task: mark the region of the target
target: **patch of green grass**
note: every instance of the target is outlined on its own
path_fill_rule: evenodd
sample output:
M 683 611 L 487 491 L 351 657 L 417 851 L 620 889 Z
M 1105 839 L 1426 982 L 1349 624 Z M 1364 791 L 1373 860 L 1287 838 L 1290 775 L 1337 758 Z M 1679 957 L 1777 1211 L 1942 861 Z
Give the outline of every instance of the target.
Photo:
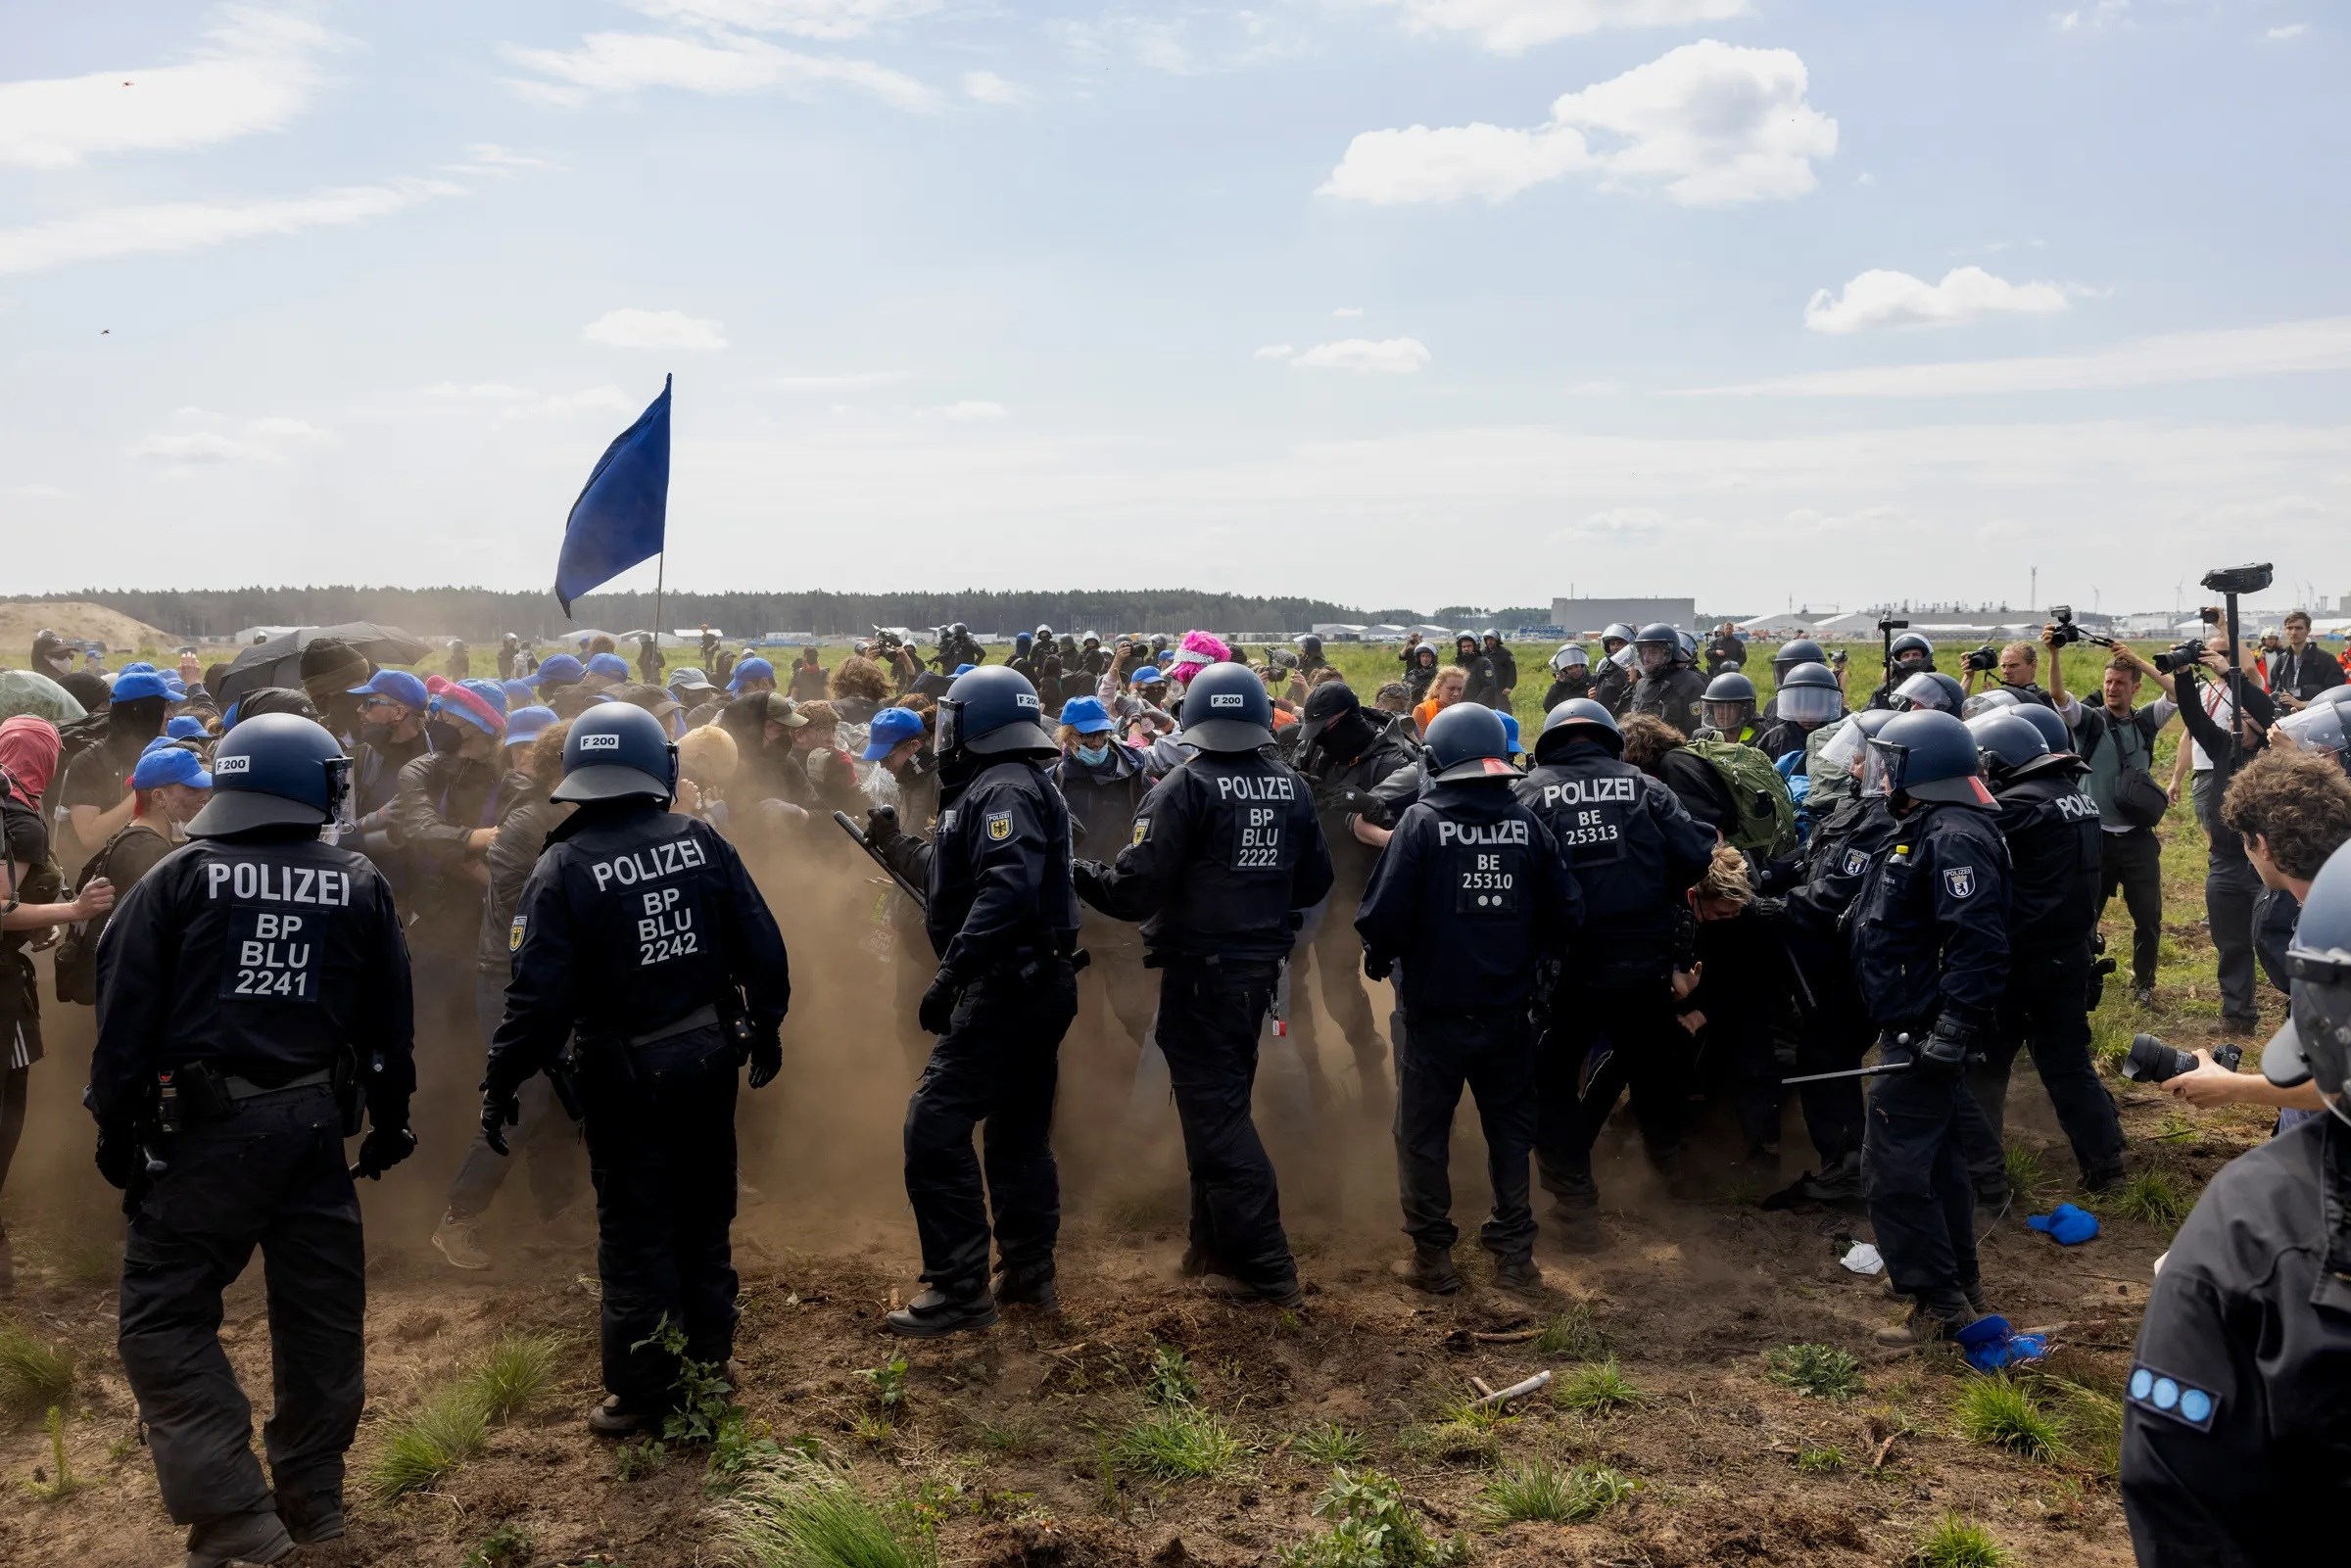
M 1367 1445 L 1361 1434 L 1334 1422 L 1326 1422 L 1297 1434 L 1291 1445 L 1292 1449 L 1303 1457 L 1321 1465 L 1334 1466 L 1360 1462 L 1367 1456 Z
M 1168 1408 L 1192 1404 L 1199 1397 L 1200 1389 L 1195 1372 L 1181 1349 L 1160 1345 L 1154 1350 L 1150 1366 L 1145 1375 L 1142 1392 L 1145 1399 L 1155 1405 Z
M 72 1354 L 65 1347 L 39 1340 L 14 1320 L 0 1320 L 0 1403 L 11 1415 L 22 1417 L 70 1402 L 75 1363 Z
M 1043 1431 L 1035 1420 L 1023 1416 L 1012 1416 L 1000 1422 L 974 1420 L 973 1430 L 981 1448 L 991 1453 L 1010 1455 L 1027 1455 L 1040 1450 L 1044 1445 Z
M 2107 977 L 2101 1007 L 2089 1016 L 2092 1059 L 2099 1072 L 2116 1077 L 2144 1018 L 2129 1001 L 2128 953 L 2123 955 L 2122 973 Z
M 560 1338 L 551 1335 L 508 1335 L 500 1340 L 472 1380 L 487 1421 L 500 1425 L 529 1405 L 544 1390 L 551 1377 L 561 1347 Z
M 1548 1321 L 1532 1343 L 1535 1354 L 1558 1359 L 1596 1360 L 1607 1354 L 1607 1341 L 1588 1304 L 1578 1303 Z
M 377 1502 L 387 1504 L 411 1492 L 427 1490 L 446 1478 L 464 1460 L 479 1452 L 486 1441 L 488 1421 L 476 1388 L 467 1380 L 444 1387 L 394 1431 L 380 1453 L 367 1465 L 366 1488 Z
M 1958 1432 L 1971 1442 L 2005 1449 L 2029 1458 L 2056 1461 L 2069 1453 L 2061 1421 L 2041 1406 L 2028 1387 L 2002 1375 L 1971 1378 L 1963 1385 L 1953 1409 Z
M 1442 1544 L 1432 1541 L 1418 1514 L 1405 1500 L 1398 1483 L 1379 1471 L 1340 1468 L 1314 1506 L 1314 1515 L 1328 1522 L 1327 1530 L 1280 1552 L 1281 1568 L 1442 1568 L 1467 1559 L 1467 1542 L 1458 1537 Z
M 525 1568 L 532 1556 L 532 1538 L 529 1532 L 518 1525 L 507 1523 L 496 1528 L 468 1552 L 461 1561 L 460 1568 Z
M 1795 1465 L 1799 1473 L 1810 1475 L 1832 1474 L 1843 1470 L 1847 1462 L 1841 1449 L 1832 1445 L 1815 1446 L 1807 1445 L 1799 1449 L 1795 1458 Z
M 45 1502 L 61 1500 L 79 1491 L 84 1484 L 73 1475 L 65 1442 L 67 1418 L 63 1405 L 51 1405 L 47 1411 L 46 1430 L 50 1443 L 52 1475 L 43 1475 L 39 1470 L 25 1486 L 34 1497 Z
M 1410 1457 L 1426 1461 L 1462 1464 L 1492 1463 L 1500 1454 L 1500 1435 L 1495 1424 L 1445 1419 L 1408 1427 L 1400 1434 L 1399 1449 Z
M 1766 1374 L 1770 1381 L 1809 1397 L 1832 1400 L 1847 1400 L 1863 1392 L 1864 1382 L 1858 1362 L 1848 1352 L 1820 1344 L 1798 1344 L 1773 1349 L 1765 1354 Z
M 1613 1355 L 1604 1360 L 1578 1367 L 1555 1387 L 1553 1401 L 1559 1407 L 1587 1414 L 1602 1414 L 1640 1403 L 1643 1397 L 1638 1389 L 1622 1375 Z
M 2176 1227 L 2186 1216 L 2192 1202 L 2169 1173 L 2158 1169 L 2148 1169 L 2132 1176 L 2112 1195 L 2109 1202 L 2116 1212 L 2126 1217 L 2153 1224 Z
M 871 1497 L 846 1473 L 796 1453 L 785 1453 L 747 1473 L 734 1496 L 719 1504 L 721 1536 L 744 1568 L 936 1568 L 937 1552 L 913 1510 L 890 1507 Z
M 2173 1111 L 2165 1114 L 2154 1130 L 2153 1136 L 2158 1141 L 2174 1145 L 2186 1145 L 2200 1141 L 2201 1130 L 2194 1118 L 2180 1111 Z
M 2031 1146 L 2011 1141 L 2003 1149 L 2004 1175 L 2009 1189 L 2017 1203 L 2031 1204 L 2051 1187 L 2052 1177 L 2045 1160 L 2039 1150 Z
M 1588 1520 L 1630 1496 L 1634 1489 L 1632 1480 L 1610 1467 L 1584 1463 L 1566 1471 L 1548 1460 L 1539 1459 L 1526 1464 L 1508 1466 L 1485 1485 L 1480 1494 L 1480 1511 L 1489 1522 L 1500 1526 L 1522 1521 L 1572 1523 Z
M 2073 1451 L 2101 1475 L 2111 1478 L 2118 1474 L 2124 1407 L 2118 1394 L 2062 1378 L 2048 1377 L 2042 1381 L 2055 1393 Z
M 1112 1438 L 1110 1457 L 1117 1471 L 1167 1481 L 1212 1479 L 1228 1471 L 1238 1461 L 1243 1446 L 1217 1418 L 1187 1406 L 1175 1406 L 1141 1418 Z
M 1987 1531 L 1954 1513 L 1947 1513 L 1921 1537 L 1906 1561 L 1915 1568 L 2002 1568 L 2010 1560 L 2007 1550 L 1996 1543 Z
M 880 1367 L 860 1370 L 858 1375 L 868 1380 L 882 1420 L 893 1423 L 905 1404 L 909 1362 L 903 1354 L 896 1354 Z

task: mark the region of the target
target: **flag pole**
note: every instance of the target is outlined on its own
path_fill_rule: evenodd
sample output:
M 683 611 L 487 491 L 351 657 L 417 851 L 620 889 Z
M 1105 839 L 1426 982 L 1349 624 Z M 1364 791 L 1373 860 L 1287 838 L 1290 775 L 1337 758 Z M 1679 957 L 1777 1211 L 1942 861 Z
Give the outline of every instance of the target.
M 666 551 L 664 538 L 664 547 L 657 557 L 656 597 L 651 631 L 657 657 L 660 652 L 659 639 L 662 634 L 660 625 L 663 589 L 665 578 Z

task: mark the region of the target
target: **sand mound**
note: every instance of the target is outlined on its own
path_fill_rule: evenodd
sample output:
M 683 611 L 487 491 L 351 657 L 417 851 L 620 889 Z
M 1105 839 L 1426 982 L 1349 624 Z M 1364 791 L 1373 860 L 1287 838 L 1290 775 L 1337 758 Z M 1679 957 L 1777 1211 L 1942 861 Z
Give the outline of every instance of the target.
M 43 600 L 23 602 L 0 602 L 0 665 L 24 665 L 28 662 L 32 641 L 37 632 L 47 628 L 68 639 L 103 641 L 109 650 L 152 648 L 160 655 L 173 650 L 181 643 L 173 635 L 114 610 L 84 601 Z

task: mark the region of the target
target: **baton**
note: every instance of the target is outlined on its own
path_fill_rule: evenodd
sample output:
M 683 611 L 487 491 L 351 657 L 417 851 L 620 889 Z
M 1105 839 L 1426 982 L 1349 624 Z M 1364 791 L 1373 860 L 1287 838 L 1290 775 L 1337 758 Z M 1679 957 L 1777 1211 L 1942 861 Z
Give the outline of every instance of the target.
M 1779 1080 L 1782 1087 L 1812 1082 L 1898 1074 L 1913 1070 L 1915 1061 L 1890 1065 L 1883 1064 L 1847 1070 L 1824 1072 L 1784 1078 Z
M 927 894 L 917 888 L 893 866 L 882 851 L 844 811 L 835 810 L 833 820 L 869 857 L 888 875 L 893 883 L 920 908 L 927 910 Z

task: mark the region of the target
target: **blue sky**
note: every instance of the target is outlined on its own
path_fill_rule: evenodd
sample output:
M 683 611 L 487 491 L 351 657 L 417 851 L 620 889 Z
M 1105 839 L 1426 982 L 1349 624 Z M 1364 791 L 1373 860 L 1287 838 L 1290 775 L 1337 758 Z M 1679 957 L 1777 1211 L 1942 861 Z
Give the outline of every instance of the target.
M 1184 585 L 1427 607 L 1655 590 L 1735 609 L 1930 595 L 2054 600 L 2167 607 L 2201 567 L 2274 555 L 2282 584 L 2351 594 L 2351 298 L 2340 15 L 2312 2 L 1804 5 L 1773 0 L 1268 0 L 1257 7 L 956 4 L 956 0 L 580 0 L 573 4 L 26 5 L 0 8 L 0 500 L 11 590 L 346 580 L 529 588 L 549 581 L 564 510 L 603 443 L 676 373 L 671 581 L 690 588 Z

